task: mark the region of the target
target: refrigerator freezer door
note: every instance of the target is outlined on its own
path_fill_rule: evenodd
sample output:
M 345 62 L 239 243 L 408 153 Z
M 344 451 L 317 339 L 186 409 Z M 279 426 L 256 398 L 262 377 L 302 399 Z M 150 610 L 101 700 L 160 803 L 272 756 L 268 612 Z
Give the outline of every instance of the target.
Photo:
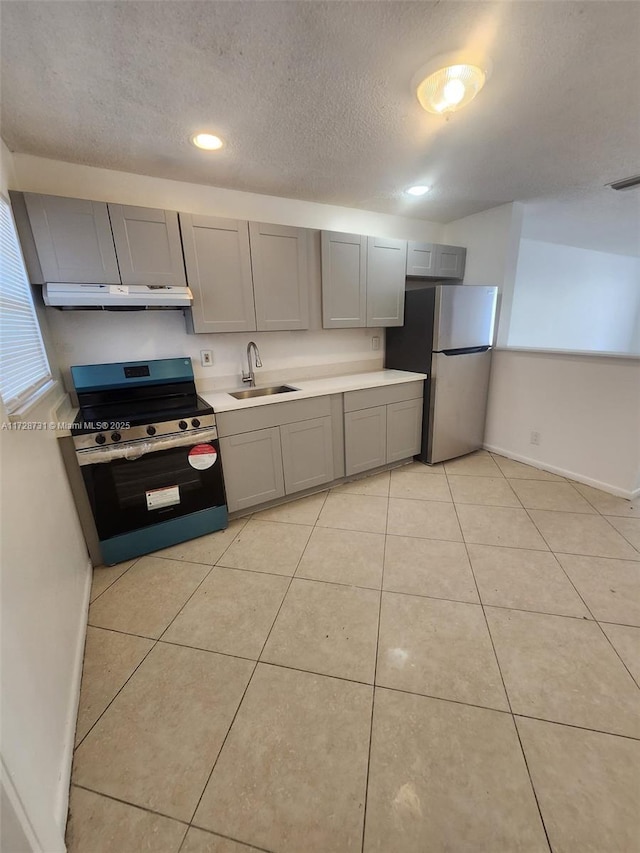
M 437 286 L 435 314 L 433 350 L 440 352 L 450 350 L 492 345 L 497 294 L 497 287 L 457 285 Z
M 434 463 L 466 454 L 479 448 L 483 445 L 491 356 L 491 350 L 483 352 L 454 355 L 439 353 L 433 355 L 430 401 L 429 431 L 427 453 L 427 462 Z

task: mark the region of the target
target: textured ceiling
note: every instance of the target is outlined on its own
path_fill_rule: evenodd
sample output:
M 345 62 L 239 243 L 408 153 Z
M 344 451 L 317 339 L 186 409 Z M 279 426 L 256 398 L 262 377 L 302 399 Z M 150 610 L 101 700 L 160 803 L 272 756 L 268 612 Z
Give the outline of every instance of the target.
M 74 162 L 236 189 L 401 214 L 445 222 L 504 202 L 552 196 L 569 189 L 595 187 L 640 170 L 640 4 L 635 2 L 332 2 L 241 2 L 170 0 L 5 2 L 1 4 L 2 135 L 11 150 Z M 416 71 L 438 53 L 462 48 L 485 51 L 493 62 L 493 76 L 474 102 L 447 122 L 420 109 L 410 82 Z M 209 128 L 228 142 L 219 154 L 195 151 L 187 140 L 192 131 Z M 432 193 L 420 200 L 402 198 L 401 189 L 415 182 L 433 185 Z

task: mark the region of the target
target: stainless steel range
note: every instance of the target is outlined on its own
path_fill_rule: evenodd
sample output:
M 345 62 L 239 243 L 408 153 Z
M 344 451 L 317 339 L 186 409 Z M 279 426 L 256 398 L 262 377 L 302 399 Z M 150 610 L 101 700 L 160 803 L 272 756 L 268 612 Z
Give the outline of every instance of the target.
M 112 564 L 227 527 L 227 511 L 215 416 L 212 408 L 197 395 L 190 358 L 175 358 L 152 361 L 73 366 L 71 372 L 79 404 L 79 412 L 72 430 L 76 459 L 81 471 L 95 529 L 89 532 L 98 539 L 102 562 Z

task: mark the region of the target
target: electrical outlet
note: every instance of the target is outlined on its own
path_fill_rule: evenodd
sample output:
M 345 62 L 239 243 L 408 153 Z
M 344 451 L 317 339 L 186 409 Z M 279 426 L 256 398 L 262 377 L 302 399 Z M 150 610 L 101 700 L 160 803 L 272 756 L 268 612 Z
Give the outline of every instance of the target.
M 531 431 L 530 438 L 530 444 L 533 445 L 540 445 L 541 436 L 539 431 Z
M 201 350 L 201 366 L 211 366 L 213 363 L 213 355 L 212 350 Z
M 380 337 L 378 336 L 372 336 L 371 341 L 371 346 L 372 350 L 376 351 L 380 349 Z

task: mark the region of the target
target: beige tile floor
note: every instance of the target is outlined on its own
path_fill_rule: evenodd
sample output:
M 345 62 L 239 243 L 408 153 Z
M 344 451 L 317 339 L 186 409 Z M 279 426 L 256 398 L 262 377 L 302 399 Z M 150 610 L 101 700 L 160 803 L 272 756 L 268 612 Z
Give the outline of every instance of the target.
M 431 468 L 414 463 L 233 522 L 227 530 L 94 574 L 67 830 L 69 853 L 338 853 L 345 851 L 392 853 L 638 853 L 640 843 L 640 506 L 483 451 Z

